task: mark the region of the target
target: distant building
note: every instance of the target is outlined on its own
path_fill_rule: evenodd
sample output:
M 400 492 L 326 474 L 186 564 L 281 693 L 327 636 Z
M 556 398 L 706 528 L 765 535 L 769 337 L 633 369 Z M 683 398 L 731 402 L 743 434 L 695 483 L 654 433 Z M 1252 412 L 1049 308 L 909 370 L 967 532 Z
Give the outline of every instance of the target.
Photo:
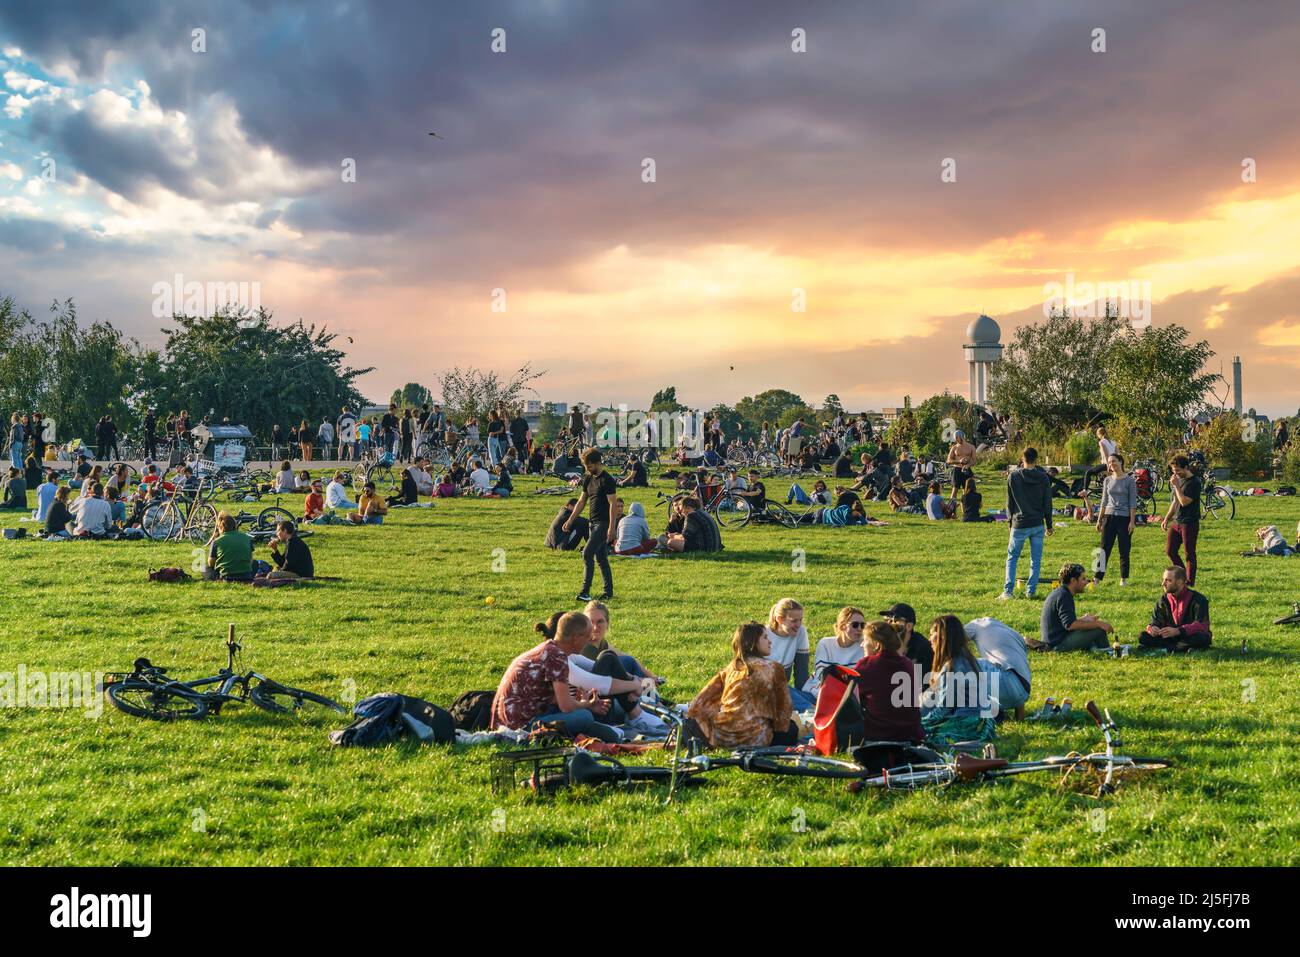
M 879 414 L 881 421 L 887 425 L 893 423 L 901 414 L 905 409 L 901 407 L 883 407 Z
M 1003 347 L 1000 342 L 1000 326 L 990 317 L 981 313 L 968 327 L 966 334 L 967 343 L 962 347 L 969 366 L 969 399 L 971 403 L 983 406 L 986 402 L 989 369 L 995 362 L 1000 361 Z

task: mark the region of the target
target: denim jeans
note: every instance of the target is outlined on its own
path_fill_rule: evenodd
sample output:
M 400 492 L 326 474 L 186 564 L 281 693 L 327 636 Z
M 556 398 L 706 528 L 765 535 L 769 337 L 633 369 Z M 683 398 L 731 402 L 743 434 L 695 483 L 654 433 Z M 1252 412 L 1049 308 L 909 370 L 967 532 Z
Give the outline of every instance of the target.
M 816 698 L 797 688 L 791 686 L 790 693 L 792 705 L 795 712 L 802 712 L 816 709 Z
M 498 464 L 504 456 L 506 446 L 504 440 L 493 436 L 488 437 L 488 448 L 490 464 L 494 466 Z
M 555 711 L 540 716 L 530 723 L 530 728 L 539 724 L 556 722 L 562 725 L 567 733 L 576 736 L 580 734 L 589 736 L 608 743 L 614 743 L 622 740 L 621 735 L 615 728 L 601 722 L 590 709 L 582 708 L 569 712 Z M 621 724 L 625 718 L 616 703 L 612 702 L 608 719 Z
M 1010 533 L 1004 579 L 1004 594 L 1012 594 L 1016 579 L 1016 572 L 1019 558 L 1026 540 L 1029 541 L 1031 552 L 1031 572 L 1027 585 L 1027 594 L 1035 595 L 1039 580 L 1045 533 L 1045 525 L 1029 528 L 1012 528 Z

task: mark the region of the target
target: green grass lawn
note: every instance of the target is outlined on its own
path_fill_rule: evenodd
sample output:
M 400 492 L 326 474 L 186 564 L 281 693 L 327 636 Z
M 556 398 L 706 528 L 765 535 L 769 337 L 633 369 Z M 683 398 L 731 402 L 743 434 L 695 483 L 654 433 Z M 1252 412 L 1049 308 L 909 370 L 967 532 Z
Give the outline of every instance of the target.
M 1237 520 L 1203 527 L 1198 588 L 1211 598 L 1215 647 L 1189 656 L 1117 659 L 1086 654 L 1033 656 L 1033 708 L 1048 694 L 1108 705 L 1121 725 L 1128 753 L 1174 756 L 1178 764 L 1101 801 L 1042 775 L 923 793 L 849 795 L 839 783 L 720 772 L 667 808 L 661 790 L 570 792 L 548 800 L 492 795 L 488 785 L 489 747 L 336 749 L 325 733 L 341 722 L 305 723 L 236 706 L 203 722 L 153 723 L 106 708 L 97 718 L 75 710 L 0 708 L 0 862 L 8 864 L 1090 864 L 1294 865 L 1300 858 L 1300 780 L 1295 689 L 1300 631 L 1269 624 L 1300 598 L 1300 558 L 1241 558 L 1258 524 L 1277 523 L 1290 538 L 1300 517 L 1300 500 L 1238 499 Z M 546 527 L 562 500 L 531 494 L 537 482 L 522 478 L 514 499 L 440 501 L 433 510 L 395 510 L 382 528 L 324 527 L 310 539 L 319 573 L 343 580 L 272 589 L 216 584 L 152 585 L 148 568 L 191 563 L 188 545 L 0 541 L 0 671 L 123 671 L 141 654 L 187 678 L 210 673 L 223 662 L 225 625 L 233 621 L 245 643 L 244 663 L 285 682 L 343 698 L 393 689 L 448 705 L 463 690 L 493 688 L 511 657 L 536 643 L 533 624 L 553 611 L 574 608 L 582 559 L 541 546 Z M 850 602 L 873 613 L 898 599 L 915 605 L 923 630 L 936 614 L 994 615 L 1036 636 L 1040 602 L 997 603 L 1007 526 L 932 522 L 871 507 L 890 526 L 850 529 L 753 527 L 726 534 L 720 556 L 616 561 L 611 639 L 670 679 L 669 696 L 688 697 L 728 660 L 732 630 L 788 594 L 803 602 L 812 641 L 831 633 L 836 611 Z M 1128 641 L 1147 623 L 1165 562 L 1159 529 L 1136 531 L 1132 587 L 1109 581 L 1078 604 L 1112 621 Z M 1091 748 L 1099 736 L 1083 717 L 1064 727 L 1022 722 L 1001 725 L 999 754 L 1026 757 Z M 1066 559 L 1088 564 L 1097 533 L 1071 521 L 1048 540 L 1044 562 L 1050 578 Z M 658 531 L 665 521 L 653 489 L 635 491 Z M 983 475 L 986 507 L 1002 503 L 1001 480 Z M 492 571 L 497 548 L 504 550 L 505 570 Z M 806 570 L 795 571 L 794 550 L 806 554 Z M 787 483 L 772 481 L 768 490 L 783 499 Z

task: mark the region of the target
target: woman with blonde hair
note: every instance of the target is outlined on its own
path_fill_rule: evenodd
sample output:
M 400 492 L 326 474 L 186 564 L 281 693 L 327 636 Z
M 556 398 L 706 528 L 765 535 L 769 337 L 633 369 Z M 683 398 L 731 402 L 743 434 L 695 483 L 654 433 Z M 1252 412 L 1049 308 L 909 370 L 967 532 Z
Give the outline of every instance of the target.
M 803 687 L 804 692 L 816 698 L 818 693 L 823 672 L 832 664 L 854 667 L 864 656 L 862 645 L 866 621 L 864 613 L 858 607 L 846 606 L 840 610 L 836 620 L 834 635 L 820 640 L 816 647 L 811 676 Z
M 800 712 L 814 709 L 816 699 L 801 690 L 809 680 L 810 641 L 804 624 L 804 608 L 797 600 L 787 597 L 779 600 L 772 606 L 767 620 L 766 631 L 771 650 L 768 654 L 769 659 L 780 664 L 785 671 L 787 684 L 793 679 L 791 695 L 795 709 Z
M 778 745 L 792 745 L 798 741 L 797 726 L 793 723 L 790 690 L 781 665 L 769 659 L 772 651 L 767 627 L 752 621 L 738 626 L 732 638 L 732 661 L 710 680 L 691 703 L 687 715 L 710 746 L 720 748 Z
M 311 462 L 312 458 L 312 433 L 307 421 L 304 418 L 301 422 L 297 431 L 303 461 Z

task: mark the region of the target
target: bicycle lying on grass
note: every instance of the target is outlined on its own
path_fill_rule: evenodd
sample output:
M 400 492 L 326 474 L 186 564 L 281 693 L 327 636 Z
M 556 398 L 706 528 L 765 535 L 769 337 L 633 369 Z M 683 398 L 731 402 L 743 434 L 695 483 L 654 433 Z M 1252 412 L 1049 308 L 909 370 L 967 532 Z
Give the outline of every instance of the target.
M 683 758 L 683 718 L 678 712 L 645 702 L 641 706 L 673 725 L 676 742 L 673 760 L 668 766 L 628 766 L 613 758 L 573 748 L 548 748 L 499 754 L 493 759 L 493 790 L 505 790 L 515 782 L 515 768 L 532 765 L 524 785 L 539 793 L 577 784 L 667 782 L 670 788 L 665 802 L 671 802 L 679 784 L 701 784 L 700 775 L 729 766 L 751 773 L 846 780 L 853 794 L 864 790 L 909 790 L 985 781 L 1042 771 L 1058 771 L 1064 778 L 1079 771 L 1098 777 L 1097 797 L 1114 792 L 1123 775 L 1167 769 L 1172 759 L 1128 756 L 1115 752 L 1121 745 L 1119 730 L 1108 711 L 1103 714 L 1092 700 L 1084 706 L 1103 734 L 1104 750 L 1055 756 L 1020 762 L 994 757 L 976 757 L 964 753 L 944 754 L 903 742 L 869 742 L 851 749 L 852 761 L 823 756 L 809 746 L 740 748 L 725 758 L 701 754 Z
M 1292 613 L 1274 620 L 1274 625 L 1300 624 L 1300 603 L 1292 603 Z
M 102 688 L 116 708 L 130 715 L 156 720 L 201 719 L 210 713 L 217 714 L 228 701 L 250 701 L 256 706 L 272 713 L 314 713 L 320 708 L 346 715 L 345 707 L 321 695 L 283 685 L 257 672 L 237 670 L 235 665 L 243 646 L 235 641 L 235 628 L 230 624 L 227 639 L 228 663 L 217 675 L 188 681 L 179 681 L 166 676 L 167 669 L 153 664 L 146 658 L 137 658 L 130 673 L 107 673 Z

